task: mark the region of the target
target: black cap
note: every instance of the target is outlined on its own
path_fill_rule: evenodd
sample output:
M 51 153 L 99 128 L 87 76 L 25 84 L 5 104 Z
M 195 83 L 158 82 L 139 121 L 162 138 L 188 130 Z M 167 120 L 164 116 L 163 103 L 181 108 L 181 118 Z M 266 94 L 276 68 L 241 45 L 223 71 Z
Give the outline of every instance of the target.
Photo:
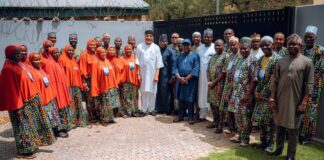
M 145 32 L 145 36 L 147 34 L 155 35 L 154 34 L 153 30 L 146 30 Z

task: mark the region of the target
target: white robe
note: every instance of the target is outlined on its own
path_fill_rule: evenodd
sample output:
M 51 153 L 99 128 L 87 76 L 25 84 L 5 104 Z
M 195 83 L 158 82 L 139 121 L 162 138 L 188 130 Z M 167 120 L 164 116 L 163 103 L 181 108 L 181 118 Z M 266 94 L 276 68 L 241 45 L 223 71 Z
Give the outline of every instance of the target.
M 153 43 L 149 46 L 144 43 L 142 43 L 137 46 L 136 57 L 138 60 L 140 68 L 140 72 L 141 80 L 142 80 L 140 88 L 141 92 L 149 92 L 155 94 L 156 94 L 157 90 L 157 83 L 153 82 L 154 80 L 154 76 L 157 68 L 158 69 L 164 67 L 161 54 L 160 49 L 157 45 Z
M 204 109 L 210 108 L 210 104 L 209 104 L 207 99 L 208 91 L 207 70 L 208 64 L 211 58 L 216 52 L 214 48 L 214 43 L 212 43 L 207 49 L 204 44 L 199 47 L 198 50 L 198 54 L 200 58 L 200 68 L 198 86 L 198 102 L 199 108 Z

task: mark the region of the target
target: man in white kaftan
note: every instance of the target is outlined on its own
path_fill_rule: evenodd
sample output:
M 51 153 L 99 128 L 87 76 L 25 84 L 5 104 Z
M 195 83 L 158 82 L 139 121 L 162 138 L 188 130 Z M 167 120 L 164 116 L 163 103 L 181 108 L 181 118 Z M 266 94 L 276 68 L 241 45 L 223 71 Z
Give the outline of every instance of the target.
M 164 67 L 160 50 L 159 46 L 153 43 L 153 31 L 149 30 L 145 32 L 145 42 L 142 43 L 137 46 L 137 49 L 136 56 L 139 62 L 140 67 L 141 87 L 140 85 L 141 97 L 141 109 L 143 113 L 149 113 L 153 115 L 155 115 L 156 114 L 155 109 L 155 104 L 157 89 L 157 85 L 159 74 L 159 69 L 163 67 Z
M 209 61 L 214 54 L 216 54 L 216 52 L 214 48 L 214 43 L 212 43 L 213 37 L 213 30 L 207 28 L 204 32 L 203 38 L 204 44 L 201 45 L 198 49 L 198 54 L 200 58 L 200 68 L 198 84 L 198 105 L 200 109 L 199 114 L 199 120 L 205 120 L 206 118 L 206 113 L 210 107 L 210 106 L 207 100 L 208 88 L 207 72 L 207 68 Z

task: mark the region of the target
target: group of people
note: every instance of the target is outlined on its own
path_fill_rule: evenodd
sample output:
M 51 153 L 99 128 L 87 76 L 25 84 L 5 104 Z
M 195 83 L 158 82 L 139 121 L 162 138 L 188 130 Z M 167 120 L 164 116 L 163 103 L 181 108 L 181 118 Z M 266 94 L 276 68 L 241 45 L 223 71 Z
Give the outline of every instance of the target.
M 216 128 L 216 134 L 223 133 L 223 127 L 228 126 L 229 130 L 225 130 L 232 142 L 245 146 L 249 144 L 251 132 L 260 128 L 260 144 L 255 146 L 275 156 L 281 155 L 283 146 L 287 131 L 289 140 L 287 157 L 294 160 L 298 138 L 301 143 L 307 143 L 315 134 L 318 108 L 324 77 L 324 48 L 315 44 L 317 30 L 316 26 L 307 26 L 304 38 L 304 45 L 297 34 L 290 35 L 287 39 L 287 48 L 284 47 L 285 41 L 285 34 L 278 32 L 273 37 L 256 34 L 238 39 L 232 29 L 225 29 L 224 34 L 224 40 L 218 39 L 213 43 L 213 29 L 206 29 L 202 35 L 198 32 L 194 32 L 191 39 L 181 39 L 178 33 L 172 33 L 170 45 L 167 34 L 159 35 L 159 45 L 154 44 L 154 32 L 150 30 L 145 31 L 144 42 L 136 46 L 136 40 L 133 35 L 129 36 L 127 44 L 122 49 L 122 38 L 116 37 L 113 46 L 110 45 L 110 36 L 107 32 L 101 37 L 96 37 L 88 40 L 85 51 L 77 46 L 78 40 L 77 33 L 69 34 L 69 44 L 61 50 L 55 46 L 56 40 L 56 32 L 50 32 L 39 52 L 28 52 L 27 46 L 22 44 L 7 46 L 5 50 L 6 59 L 0 75 L 0 87 L 3 92 L 0 93 L 0 111 L 8 110 L 15 136 L 18 158 L 35 158 L 34 152 L 39 146 L 54 144 L 56 137 L 68 138 L 68 131 L 78 127 L 84 127 L 90 123 L 99 123 L 104 126 L 115 123 L 114 117 L 138 117 L 160 113 L 170 114 L 177 113 L 177 117 L 172 121 L 176 123 L 184 120 L 187 115 L 190 126 L 206 120 L 206 114 L 209 108 L 212 112 L 213 122 L 206 128 Z M 277 148 L 273 153 L 275 130 L 276 129 Z M 139 107 L 139 98 L 142 103 Z
M 210 28 L 205 30 L 202 37 L 198 32 L 193 33 L 192 38 L 194 44 L 190 53 L 190 40 L 184 39 L 178 47 L 181 53 L 176 57 L 172 74 L 177 78 L 176 97 L 179 101 L 179 113 L 174 122 L 184 121 L 184 108 L 188 106 L 188 115 L 189 125 L 205 120 L 207 108 L 212 111 L 213 121 L 207 128 L 216 128 L 215 134 L 223 133 L 223 126 L 227 125 L 229 130 L 224 130 L 232 142 L 245 146 L 250 143 L 250 136 L 253 131 L 260 130 L 260 144 L 252 145 L 274 156 L 278 156 L 282 154 L 286 137 L 288 138 L 288 144 L 287 159 L 295 159 L 297 141 L 301 144 L 307 144 L 315 134 L 317 123 L 319 106 L 324 77 L 324 48 L 315 43 L 318 27 L 308 26 L 305 31 L 304 40 L 297 34 L 290 35 L 287 39 L 287 49 L 285 46 L 285 35 L 279 31 L 273 37 L 265 36 L 255 33 L 248 37 L 237 38 L 232 29 L 225 29 L 224 34 L 225 43 L 222 39 L 218 39 L 212 44 L 213 32 Z M 193 121 L 194 117 L 195 103 L 197 116 L 196 121 Z M 178 37 L 176 32 L 171 38 Z M 196 87 L 199 93 L 195 97 Z M 275 138 L 277 147 L 274 151 Z

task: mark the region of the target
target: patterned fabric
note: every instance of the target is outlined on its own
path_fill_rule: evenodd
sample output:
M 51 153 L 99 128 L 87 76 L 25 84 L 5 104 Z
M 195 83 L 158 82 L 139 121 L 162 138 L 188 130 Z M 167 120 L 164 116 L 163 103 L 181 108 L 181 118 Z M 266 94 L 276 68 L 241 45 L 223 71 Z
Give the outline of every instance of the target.
M 229 102 L 228 111 L 240 114 L 246 114 L 250 112 L 250 108 L 251 102 L 242 102 L 242 99 L 246 97 L 246 93 L 248 92 L 250 88 L 250 84 L 254 79 L 255 70 L 257 66 L 255 59 L 256 58 L 252 56 L 248 56 L 250 57 L 240 59 L 237 66 L 235 68 L 235 72 L 233 72 L 231 83 L 232 83 L 231 88 L 232 91 L 231 96 Z
M 260 122 L 260 138 L 261 144 L 265 145 L 267 147 L 272 147 L 274 146 L 274 142 L 275 128 L 276 127 L 275 125 L 272 117 L 264 117 L 266 118 L 262 118 L 259 122 Z
M 50 144 L 55 141 L 54 136 L 49 124 L 45 122 L 46 117 L 46 113 L 40 100 L 39 95 L 36 96 L 27 101 L 21 109 L 8 111 L 12 126 L 13 130 L 18 154 L 22 154 L 31 153 L 35 152 L 38 148 L 38 145 L 46 144 Z
M 254 109 L 252 118 L 253 122 L 257 123 L 260 128 L 260 136 L 261 144 L 262 144 L 268 147 L 273 147 L 274 143 L 275 126 L 273 120 L 272 116 L 272 112 L 269 105 L 269 98 L 271 94 L 270 87 L 271 82 L 271 78 L 277 62 L 281 57 L 281 56 L 275 53 L 273 53 L 273 54 L 269 59 L 264 67 L 263 66 L 264 63 L 266 58 L 265 56 L 261 57 L 259 61 L 258 62 L 258 68 L 256 69 L 255 76 L 255 80 L 257 81 L 257 85 L 255 91 L 259 93 L 260 93 L 264 100 L 256 102 Z
M 207 70 L 209 79 L 208 81 L 215 81 L 220 74 L 222 74 L 222 70 L 225 64 L 225 62 L 228 56 L 227 53 L 224 52 L 220 54 L 216 54 L 210 59 Z M 220 81 L 219 81 L 214 88 L 211 89 L 210 87 L 208 90 L 208 101 L 211 105 L 212 106 L 219 107 L 220 105 L 221 100 L 222 96 L 222 92 L 224 88 L 224 79 Z
M 120 84 L 122 83 L 118 84 L 117 93 L 118 91 L 119 104 L 120 108 L 117 110 L 123 115 L 128 113 L 123 111 L 126 111 L 122 108 L 124 108 L 124 101 L 123 103 L 124 98 L 122 84 Z
M 221 107 L 214 107 L 211 103 L 210 107 L 211 106 L 213 113 L 213 123 L 216 127 L 218 130 L 222 130 L 223 128 L 223 123 L 225 119 L 225 115 L 226 113 L 225 111 L 221 111 L 220 108 Z
M 281 58 L 281 56 L 275 53 L 269 58 L 269 59 L 264 69 L 261 67 L 266 57 L 265 56 L 261 57 L 259 61 L 258 62 L 258 66 L 255 73 L 255 80 L 257 81 L 257 85 L 255 91 L 259 93 L 260 93 L 263 98 L 263 101 L 257 102 L 256 102 L 253 113 L 253 122 L 258 123 L 256 124 L 261 125 L 261 121 L 264 121 L 263 119 L 267 119 L 265 121 L 270 121 L 271 118 L 272 120 L 272 112 L 269 106 L 269 98 L 271 94 L 270 87 L 272 74 L 273 74 L 277 61 Z
M 91 94 L 91 89 L 88 90 L 90 91 L 83 92 L 83 96 L 86 101 L 86 106 L 88 114 L 88 117 L 90 121 L 93 120 L 98 120 L 99 118 L 99 98 L 97 97 L 92 97 Z M 91 76 L 89 76 L 87 80 L 86 78 L 86 84 L 87 82 L 88 86 L 92 86 L 90 85 L 91 83 Z
M 249 112 L 245 113 L 247 114 L 237 113 L 235 113 L 235 124 L 237 128 L 237 131 L 240 136 L 241 141 L 247 144 L 249 144 L 250 139 L 249 137 L 251 133 L 251 124 Z
M 59 131 L 61 130 L 66 131 L 70 131 L 72 128 L 72 122 L 73 124 L 72 118 L 72 114 L 71 107 L 69 106 L 66 107 L 60 110 L 59 111 L 60 118 L 61 122 L 61 126 L 59 127 Z
M 237 128 L 235 122 L 235 116 L 234 112 L 231 112 L 227 111 L 225 115 L 228 117 L 226 117 L 227 121 L 228 127 L 231 132 L 236 132 L 237 129 L 235 128 Z
M 323 61 L 324 55 L 324 48 L 321 46 L 315 44 L 315 45 L 316 46 L 309 50 L 303 49 L 304 53 L 304 55 L 312 59 L 312 60 L 314 64 L 314 92 L 310 102 L 306 108 L 303 121 L 300 128 L 300 137 L 308 139 L 314 136 L 315 136 L 318 117 L 318 112 L 321 95 L 324 85 L 324 59 Z
M 288 53 L 288 51 L 286 47 L 282 47 L 279 51 L 275 51 L 276 53 L 277 54 L 281 56 L 282 57 L 286 56 Z
M 315 65 L 317 61 L 321 59 L 322 58 L 323 58 L 324 51 L 324 47 L 323 47 L 319 45 L 315 44 L 313 48 L 311 49 L 307 49 L 305 46 L 302 50 L 303 55 L 304 55 L 312 60 L 314 64 Z
M 71 107 L 72 119 L 73 125 L 80 127 L 84 127 L 87 126 L 88 122 L 88 114 L 86 110 L 82 107 L 82 94 L 80 88 L 72 86 L 69 90 L 71 91 L 69 92 L 72 99 L 71 103 Z
M 46 120 L 50 125 L 51 128 L 59 128 L 61 125 L 59 113 L 57 108 L 55 100 L 53 98 L 53 100 L 48 103 L 48 104 L 44 106 L 44 108 L 46 112 Z
M 240 56 L 238 52 L 235 56 L 233 53 L 231 53 L 225 62 L 225 65 L 222 71 L 224 72 L 222 73 L 226 73 L 225 81 L 222 96 L 220 107 L 220 110 L 227 110 L 228 106 L 228 102 L 230 91 L 230 86 L 232 82 L 232 80 L 231 75 L 232 75 L 235 68 L 238 62 L 241 57 Z
M 109 102 L 113 109 L 118 108 L 120 108 L 120 104 L 119 97 L 118 89 L 116 88 L 111 88 L 108 92 L 108 96 Z
M 100 112 L 99 110 L 100 114 L 100 120 L 103 122 L 110 122 L 114 120 L 113 106 L 113 102 L 119 100 L 115 100 L 111 99 L 110 93 L 110 89 L 109 91 L 106 91 L 108 92 L 101 95 L 100 96 L 100 106 L 99 104 Z
M 123 105 L 122 110 L 129 116 L 131 116 L 138 108 L 138 91 L 139 87 L 129 82 L 126 82 L 122 84 L 122 89 L 123 101 Z
M 99 96 L 95 96 L 97 97 L 91 97 L 90 101 L 89 102 L 88 104 L 87 102 L 87 108 L 90 122 L 92 120 L 99 120 L 100 118 L 100 109 L 101 97 Z

